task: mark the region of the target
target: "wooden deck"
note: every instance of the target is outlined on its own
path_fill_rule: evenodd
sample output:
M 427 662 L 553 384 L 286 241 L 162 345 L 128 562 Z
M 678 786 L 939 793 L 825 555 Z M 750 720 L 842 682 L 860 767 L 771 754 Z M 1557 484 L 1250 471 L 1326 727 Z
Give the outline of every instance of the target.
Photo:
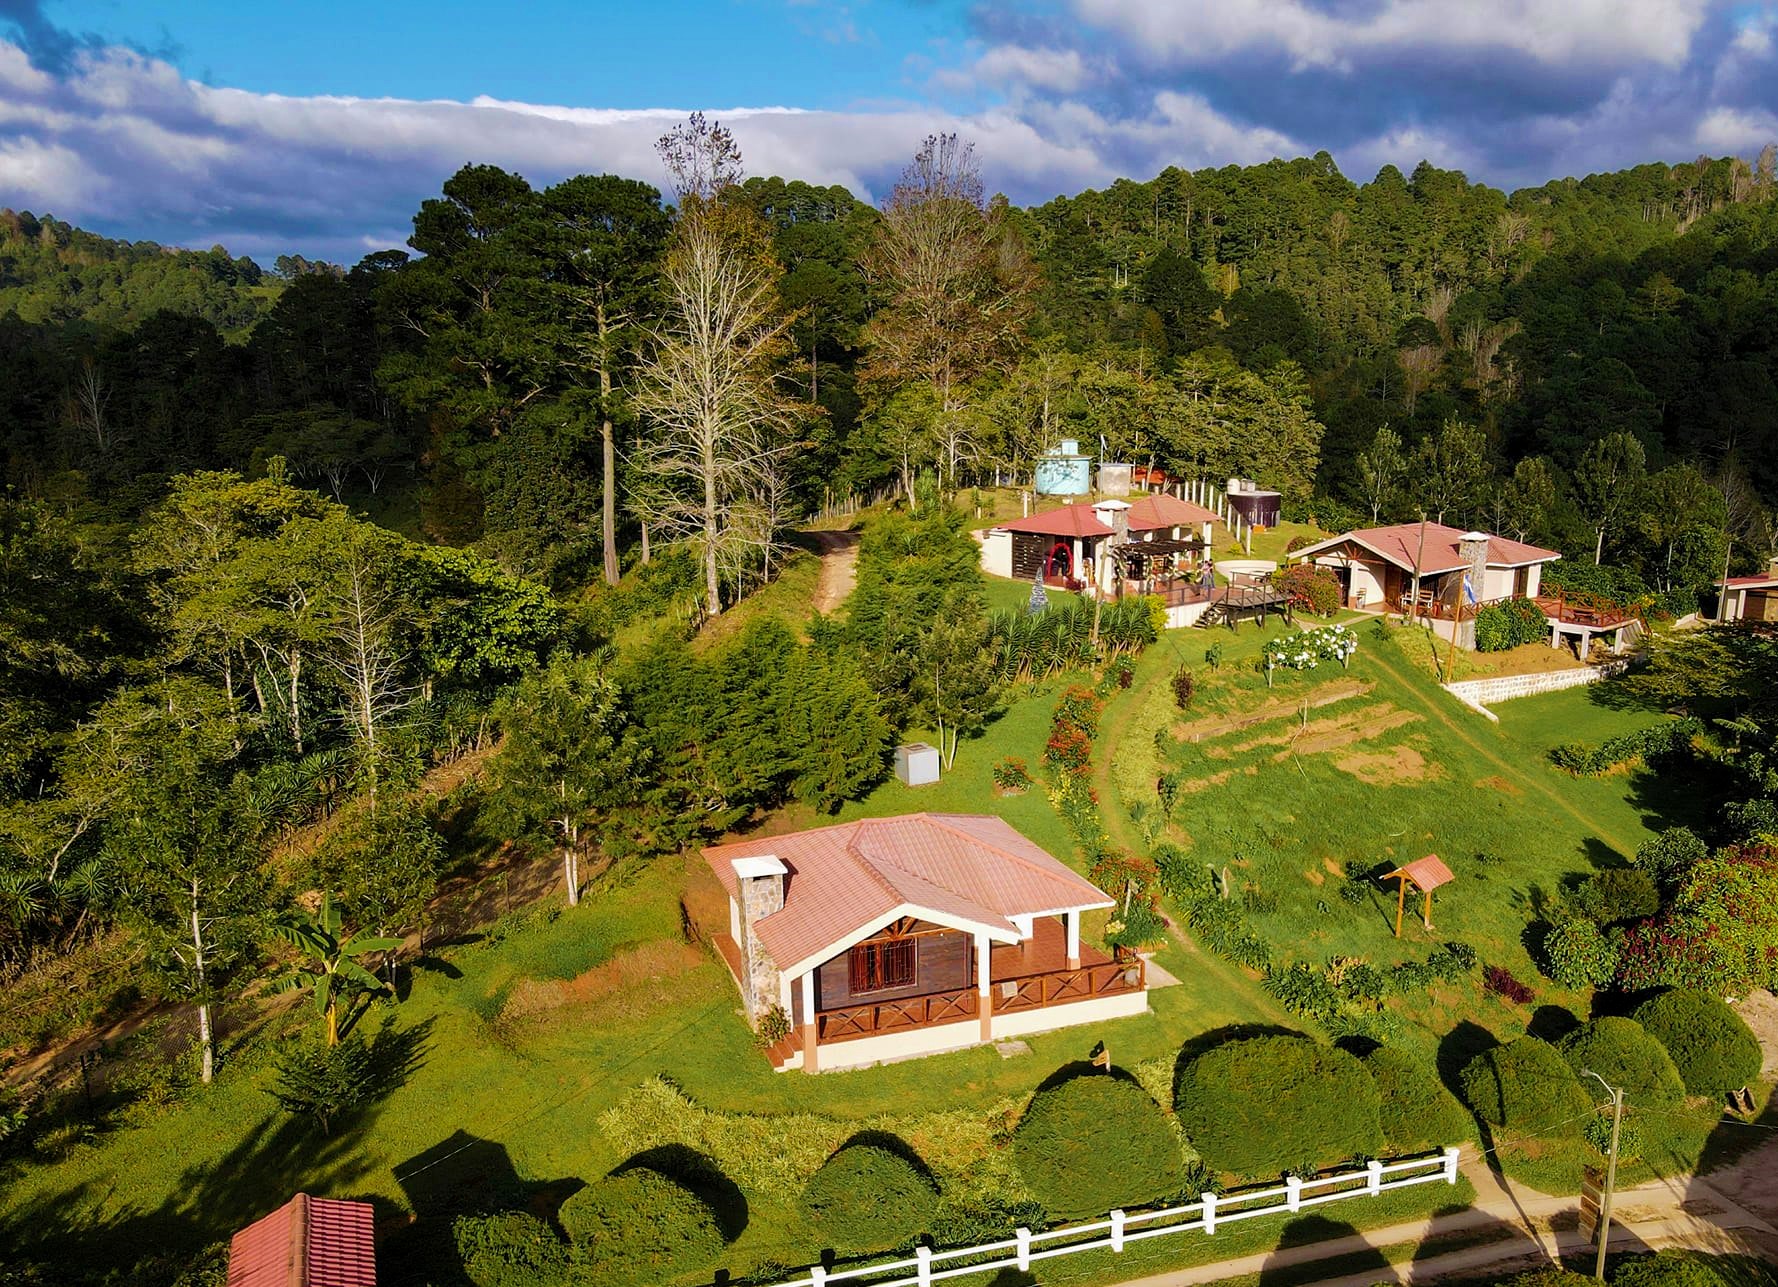
M 990 946 L 990 1012 L 1009 1013 L 1142 990 L 1146 986 L 1145 963 L 1120 964 L 1082 942 L 1079 969 L 1067 968 L 1065 931 L 1054 918 L 1037 920 L 1033 937 L 1017 945 L 998 944 Z M 979 1012 L 979 994 L 973 985 L 963 989 L 817 1012 L 818 1040 L 824 1044 L 977 1019 Z

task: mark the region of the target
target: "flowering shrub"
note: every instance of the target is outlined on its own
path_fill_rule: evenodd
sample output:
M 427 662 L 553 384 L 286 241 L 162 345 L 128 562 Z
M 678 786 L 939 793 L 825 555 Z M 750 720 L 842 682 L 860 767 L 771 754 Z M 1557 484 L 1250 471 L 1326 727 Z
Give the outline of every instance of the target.
M 1304 562 L 1281 569 L 1272 574 L 1271 580 L 1276 587 L 1289 595 L 1293 606 L 1317 616 L 1332 616 L 1341 606 L 1340 585 L 1331 571 Z
M 1025 762 L 1021 758 L 1009 757 L 996 764 L 991 771 L 994 785 L 1004 792 L 1018 792 L 1029 788 L 1032 780 Z
M 1324 660 L 1334 660 L 1345 668 L 1357 647 L 1357 636 L 1345 626 L 1334 625 L 1267 640 L 1261 658 L 1270 686 L 1272 671 L 1280 667 L 1301 671 L 1312 670 Z

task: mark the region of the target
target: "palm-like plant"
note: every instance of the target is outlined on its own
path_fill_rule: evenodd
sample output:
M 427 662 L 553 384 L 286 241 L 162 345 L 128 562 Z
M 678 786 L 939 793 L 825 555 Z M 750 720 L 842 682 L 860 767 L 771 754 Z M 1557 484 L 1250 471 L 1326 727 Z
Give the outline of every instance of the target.
M 343 933 L 343 914 L 326 893 L 315 913 L 284 918 L 274 927 L 277 937 L 297 947 L 304 954 L 304 962 L 274 985 L 276 991 L 307 989 L 312 992 L 317 1010 L 325 1024 L 327 1045 L 336 1047 L 340 1039 L 340 1003 L 356 993 L 387 991 L 390 987 L 356 959 L 370 952 L 389 951 L 400 946 L 401 939 Z

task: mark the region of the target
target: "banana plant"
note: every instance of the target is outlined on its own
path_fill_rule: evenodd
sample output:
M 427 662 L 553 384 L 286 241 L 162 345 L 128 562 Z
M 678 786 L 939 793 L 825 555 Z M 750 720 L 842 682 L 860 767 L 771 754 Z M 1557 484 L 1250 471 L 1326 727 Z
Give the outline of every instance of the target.
M 274 926 L 276 937 L 299 948 L 305 961 L 274 985 L 274 991 L 310 990 L 325 1026 L 327 1043 L 331 1048 L 340 1042 L 340 1004 L 358 992 L 387 992 L 390 987 L 356 959 L 368 953 L 390 951 L 401 945 L 401 939 L 342 933 L 343 917 L 329 894 L 324 894 L 319 909 L 311 914 L 287 917 Z

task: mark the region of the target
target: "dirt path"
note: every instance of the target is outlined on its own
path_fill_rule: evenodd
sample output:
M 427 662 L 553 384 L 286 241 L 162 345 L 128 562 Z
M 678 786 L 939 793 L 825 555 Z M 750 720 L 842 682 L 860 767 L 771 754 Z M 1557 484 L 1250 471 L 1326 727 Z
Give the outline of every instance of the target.
M 816 546 L 821 560 L 820 576 L 813 606 L 815 612 L 826 614 L 836 611 L 850 595 L 856 584 L 856 571 L 860 534 L 854 531 L 816 530 L 806 534 Z

